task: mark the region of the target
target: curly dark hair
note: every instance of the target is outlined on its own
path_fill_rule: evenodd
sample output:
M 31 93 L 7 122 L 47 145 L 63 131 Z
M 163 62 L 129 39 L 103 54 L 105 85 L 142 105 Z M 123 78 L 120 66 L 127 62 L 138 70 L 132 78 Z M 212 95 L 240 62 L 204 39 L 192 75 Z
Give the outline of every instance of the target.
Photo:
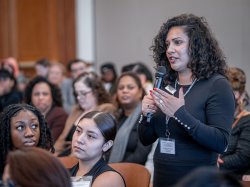
M 107 91 L 105 89 L 103 85 L 101 80 L 96 73 L 92 72 L 85 72 L 80 75 L 73 81 L 73 85 L 76 85 L 75 84 L 76 82 L 80 82 L 84 83 L 87 87 L 91 88 L 91 89 L 97 100 L 98 104 L 99 105 L 105 103 L 111 103 L 111 97 Z M 75 92 L 75 87 L 73 86 L 75 99 L 77 96 Z
M 227 70 L 227 65 L 222 51 L 219 46 L 217 41 L 214 37 L 204 17 L 198 17 L 192 14 L 181 14 L 181 15 L 174 17 L 170 19 L 162 25 L 159 32 L 155 38 L 154 37 L 154 42 L 150 49 L 153 51 L 153 57 L 155 62 L 157 66 L 166 66 L 168 74 L 165 78 L 169 81 L 173 81 L 177 78 L 177 73 L 171 69 L 170 64 L 166 55 L 167 46 L 166 45 L 166 38 L 169 31 L 172 27 L 178 26 L 182 26 L 185 32 L 189 38 L 189 51 L 190 61 L 187 67 L 191 69 L 193 78 L 201 79 L 205 79 L 209 78 L 212 74 L 217 73 L 221 74 L 226 76 Z
M 60 88 L 58 86 L 51 83 L 44 77 L 40 76 L 37 76 L 30 81 L 25 90 L 24 99 L 25 103 L 33 105 L 32 102 L 32 92 L 35 85 L 41 83 L 46 83 L 50 88 L 51 93 L 53 102 L 53 104 L 51 105 L 55 106 L 62 107 L 62 96 Z
M 2 173 L 4 168 L 8 152 L 13 149 L 13 144 L 11 138 L 11 121 L 12 117 L 16 116 L 21 110 L 25 111 L 29 111 L 33 113 L 38 118 L 40 129 L 40 139 L 37 146 L 38 147 L 51 151 L 52 153 L 54 152 L 53 141 L 52 136 L 50 130 L 47 125 L 47 123 L 43 115 L 34 107 L 30 105 L 26 104 L 14 104 L 7 106 L 4 110 L 0 115 L 0 150 L 1 148 L 0 157 L 0 173 Z

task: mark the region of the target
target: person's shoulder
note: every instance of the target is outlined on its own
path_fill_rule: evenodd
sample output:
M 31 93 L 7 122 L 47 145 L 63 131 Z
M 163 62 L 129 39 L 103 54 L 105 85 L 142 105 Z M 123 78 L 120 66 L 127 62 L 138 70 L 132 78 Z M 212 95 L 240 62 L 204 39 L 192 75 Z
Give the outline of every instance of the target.
M 62 82 L 64 85 L 72 85 L 73 81 L 73 79 L 66 77 L 65 77 Z
M 114 171 L 107 171 L 103 173 L 96 178 L 92 186 L 93 187 L 100 187 L 98 186 L 107 187 L 125 187 L 123 179 L 120 174 Z
M 214 73 L 214 74 L 209 77 L 210 78 L 204 79 L 198 81 L 202 84 L 210 85 L 212 87 L 217 86 L 223 84 L 221 85 L 226 85 L 230 86 L 228 79 L 224 76 L 220 74 L 216 73 Z
M 249 129 L 250 125 L 250 112 L 245 110 L 245 111 L 242 112 L 241 121 L 245 122 L 243 123 L 245 127 L 246 125 Z
M 72 108 L 72 113 L 75 112 L 83 112 L 83 110 L 81 109 L 79 104 L 77 103 L 73 105 Z
M 56 106 L 52 108 L 51 113 L 52 113 L 57 116 L 62 116 L 60 115 L 68 116 L 67 112 L 65 111 L 63 107 Z
M 113 105 L 115 104 L 109 103 L 104 103 L 99 105 L 98 105 L 97 109 L 103 112 L 109 112 L 113 113 L 116 109 L 117 108 Z
M 214 81 L 221 80 L 226 80 L 228 79 L 224 76 L 218 73 L 216 73 L 212 74 L 208 79 L 205 79 L 212 82 Z

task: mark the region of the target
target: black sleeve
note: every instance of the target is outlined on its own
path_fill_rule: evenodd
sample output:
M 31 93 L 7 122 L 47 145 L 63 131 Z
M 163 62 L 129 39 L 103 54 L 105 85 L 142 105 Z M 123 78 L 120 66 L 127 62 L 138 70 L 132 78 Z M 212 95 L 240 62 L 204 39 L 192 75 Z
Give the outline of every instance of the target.
M 206 123 L 202 123 L 199 119 L 197 119 L 190 114 L 183 105 L 180 109 L 178 109 L 174 115 L 175 120 L 177 120 L 194 140 L 198 143 L 216 152 L 220 153 L 224 152 L 228 144 L 229 135 L 233 119 L 235 107 L 234 102 L 234 96 L 231 87 L 228 82 L 224 79 L 218 79 L 212 86 L 213 90 L 211 90 L 209 95 L 207 99 L 206 110 Z
M 225 163 L 221 164 L 221 167 L 228 169 L 239 168 L 249 168 L 250 164 L 250 116 L 247 118 L 249 118 L 247 122 L 249 124 L 246 124 L 241 128 L 239 136 L 236 141 L 236 149 L 231 152 L 226 153 L 222 155 L 221 156 L 221 157 L 224 162 Z
M 129 141 L 127 146 L 127 150 L 123 162 L 129 162 L 138 163 L 144 165 L 147 159 L 147 157 L 150 151 L 152 146 L 151 145 L 145 146 L 143 145 L 139 139 L 136 126 L 135 126 L 131 132 L 129 139 Z
M 147 122 L 147 118 L 144 116 L 142 114 L 137 124 L 138 126 L 138 132 L 139 138 L 142 144 L 146 146 L 149 145 L 153 144 L 157 139 L 158 138 L 155 133 L 154 128 L 153 119 L 151 119 L 150 123 Z

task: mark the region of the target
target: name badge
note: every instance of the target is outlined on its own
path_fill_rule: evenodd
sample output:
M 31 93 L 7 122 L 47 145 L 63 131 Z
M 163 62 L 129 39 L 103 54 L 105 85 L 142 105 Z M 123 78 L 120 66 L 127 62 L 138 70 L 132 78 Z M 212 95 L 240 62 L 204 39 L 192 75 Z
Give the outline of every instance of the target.
M 173 95 L 174 95 L 174 94 L 176 91 L 176 89 L 169 85 L 168 84 L 165 88 L 167 91 Z
M 175 152 L 175 141 L 174 139 L 166 138 L 160 138 L 160 153 L 169 154 L 173 154 L 174 156 Z
M 71 177 L 72 187 L 91 187 L 92 180 L 92 176 L 79 176 L 75 177 Z

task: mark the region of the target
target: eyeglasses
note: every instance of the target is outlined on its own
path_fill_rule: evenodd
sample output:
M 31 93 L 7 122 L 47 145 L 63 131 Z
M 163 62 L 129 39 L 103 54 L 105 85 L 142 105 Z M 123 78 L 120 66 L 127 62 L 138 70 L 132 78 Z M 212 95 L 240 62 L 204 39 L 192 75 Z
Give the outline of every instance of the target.
M 91 90 L 86 92 L 83 91 L 75 92 L 75 94 L 78 98 L 78 95 L 80 97 L 84 97 L 84 98 L 88 95 L 86 94 L 93 92 Z

